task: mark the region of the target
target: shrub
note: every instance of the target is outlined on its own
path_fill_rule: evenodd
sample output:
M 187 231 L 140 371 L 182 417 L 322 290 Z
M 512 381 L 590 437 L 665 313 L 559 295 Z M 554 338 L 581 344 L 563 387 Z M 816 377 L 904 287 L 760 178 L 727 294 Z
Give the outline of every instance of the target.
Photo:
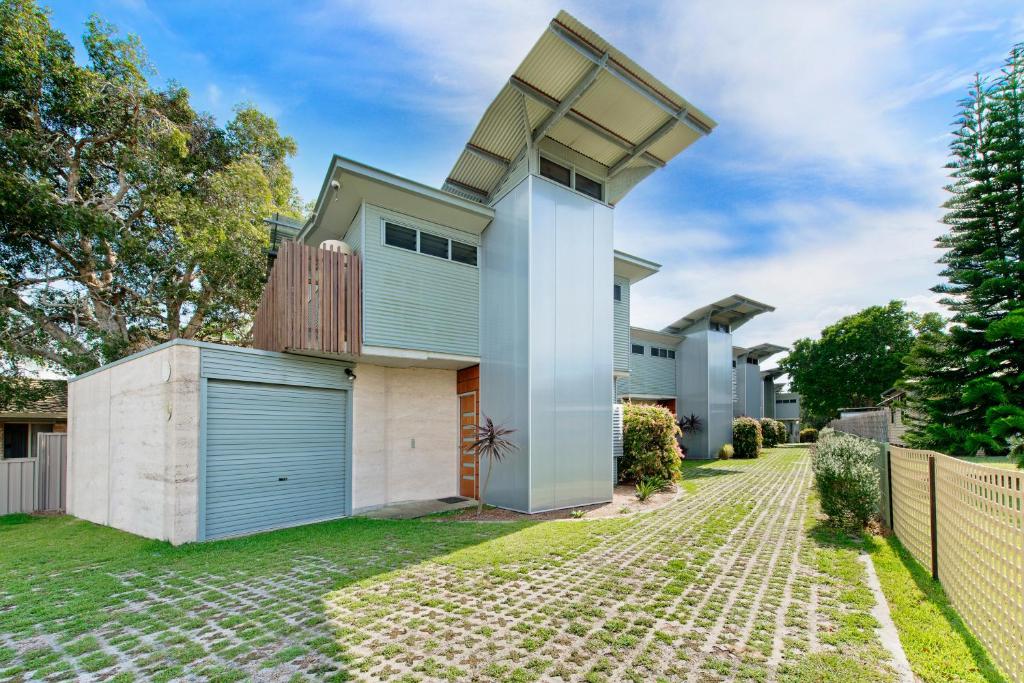
M 623 455 L 620 461 L 620 478 L 638 482 L 651 477 L 658 477 L 666 481 L 673 481 L 679 477 L 682 454 L 676 439 L 679 430 L 671 412 L 662 406 L 626 403 L 623 407 Z
M 830 427 L 824 427 L 818 431 L 817 442 L 823 442 L 836 435 L 836 433 L 834 429 Z
M 815 443 L 818 439 L 818 431 L 813 428 L 806 428 L 799 431 L 799 441 L 802 443 Z
M 788 430 L 783 422 L 770 418 L 762 418 L 760 421 L 763 440 L 763 447 L 768 448 L 772 447 L 788 442 Z
M 740 417 L 733 420 L 733 446 L 736 457 L 741 458 L 755 458 L 759 456 L 763 443 L 763 439 L 761 431 L 761 426 L 758 420 L 748 417 Z
M 812 464 L 816 489 L 819 495 L 822 510 L 828 518 L 830 525 L 842 528 L 862 528 L 878 509 L 880 495 L 879 475 L 875 466 L 875 460 L 878 449 L 872 442 L 847 435 L 834 435 L 818 443 Z
M 664 490 L 667 486 L 666 480 L 656 477 L 653 477 L 644 479 L 637 483 L 635 487 L 636 491 L 636 496 L 640 502 L 645 502 L 653 495 Z
M 785 423 L 774 419 L 775 426 L 777 433 L 777 444 L 784 444 L 789 442 L 789 432 Z
M 735 454 L 732 444 L 724 444 L 720 449 L 718 453 L 718 458 L 720 459 L 727 460 L 733 458 Z

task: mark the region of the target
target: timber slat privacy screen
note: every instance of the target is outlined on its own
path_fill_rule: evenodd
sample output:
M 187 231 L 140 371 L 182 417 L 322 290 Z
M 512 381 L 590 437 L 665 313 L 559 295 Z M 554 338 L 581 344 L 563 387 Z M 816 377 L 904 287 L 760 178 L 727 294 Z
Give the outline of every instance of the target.
M 253 321 L 253 347 L 273 351 L 298 351 L 358 355 L 361 349 L 361 269 L 358 255 L 314 247 L 286 240 L 281 246 Z
M 894 530 L 898 538 L 923 565 L 931 566 L 931 504 L 935 510 L 937 549 L 935 560 L 939 580 L 951 602 L 1008 677 L 1018 683 L 1024 683 L 1024 472 L 1005 470 L 965 462 L 939 453 L 891 447 L 892 486 Z M 934 498 L 929 483 L 928 460 L 934 461 Z

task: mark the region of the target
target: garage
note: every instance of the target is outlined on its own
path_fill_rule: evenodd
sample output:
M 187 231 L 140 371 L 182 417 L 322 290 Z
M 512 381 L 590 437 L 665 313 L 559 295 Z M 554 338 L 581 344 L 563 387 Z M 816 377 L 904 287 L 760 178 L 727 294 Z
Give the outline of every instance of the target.
M 344 516 L 347 511 L 347 391 L 332 389 L 218 380 L 209 380 L 207 386 L 205 470 L 205 506 L 201 515 L 206 539 L 212 539 Z
M 175 339 L 73 379 L 69 384 L 68 512 L 77 517 L 174 544 L 219 539 L 346 516 L 352 513 L 352 364 L 340 361 Z

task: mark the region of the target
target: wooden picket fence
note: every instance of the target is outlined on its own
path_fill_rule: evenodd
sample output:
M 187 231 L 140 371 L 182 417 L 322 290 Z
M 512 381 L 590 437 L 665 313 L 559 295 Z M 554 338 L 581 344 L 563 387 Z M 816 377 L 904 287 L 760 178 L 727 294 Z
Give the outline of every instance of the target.
M 319 354 L 343 354 L 354 356 L 361 352 L 361 269 L 359 256 L 339 251 L 313 247 L 292 241 L 284 241 L 281 245 L 254 319 L 253 330 L 253 347 L 260 349 L 278 351 L 295 351 Z
M 1024 683 L 1024 473 L 965 462 L 940 453 L 890 446 L 888 463 L 892 528 L 903 545 L 941 582 L 950 601 L 1007 676 L 1017 683 Z

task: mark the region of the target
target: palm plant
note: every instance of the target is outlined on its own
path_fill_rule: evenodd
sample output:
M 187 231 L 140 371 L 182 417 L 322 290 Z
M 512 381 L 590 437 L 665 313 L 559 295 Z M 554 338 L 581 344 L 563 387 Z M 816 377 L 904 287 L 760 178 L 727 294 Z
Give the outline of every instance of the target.
M 499 462 L 518 448 L 517 444 L 508 437 L 517 430 L 500 425 L 495 425 L 491 418 L 484 414 L 484 423 L 476 426 L 476 439 L 471 447 L 477 455 L 479 463 L 485 456 L 488 460 L 488 466 L 478 502 L 478 517 L 481 513 L 492 469 L 495 461 Z
M 684 434 L 695 434 L 701 432 L 703 428 L 703 423 L 701 418 L 695 414 L 691 413 L 689 416 L 685 416 L 679 419 L 678 424 Z

